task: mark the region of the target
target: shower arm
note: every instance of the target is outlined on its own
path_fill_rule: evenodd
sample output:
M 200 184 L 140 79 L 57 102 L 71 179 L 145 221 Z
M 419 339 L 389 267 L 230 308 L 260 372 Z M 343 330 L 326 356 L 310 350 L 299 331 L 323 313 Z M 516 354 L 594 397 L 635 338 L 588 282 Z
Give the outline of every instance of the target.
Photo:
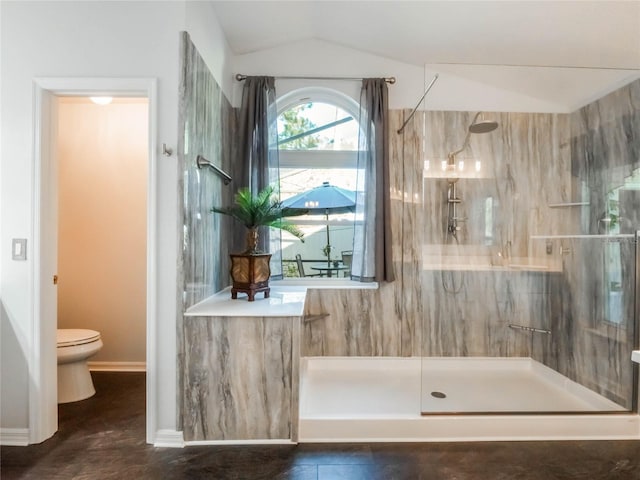
M 454 165 L 455 160 L 455 156 L 463 151 L 468 147 L 472 131 L 468 128 L 463 144 L 460 148 L 448 154 L 448 166 Z M 477 112 L 470 124 L 470 126 L 475 124 L 477 119 L 481 114 L 481 112 Z

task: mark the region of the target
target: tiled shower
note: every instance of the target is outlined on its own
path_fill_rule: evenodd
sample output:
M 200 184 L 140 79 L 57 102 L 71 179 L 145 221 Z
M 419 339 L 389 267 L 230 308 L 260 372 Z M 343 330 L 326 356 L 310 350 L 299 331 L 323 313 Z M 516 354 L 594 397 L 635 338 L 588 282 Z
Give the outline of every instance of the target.
M 423 141 L 422 220 L 423 270 L 419 273 L 424 307 L 422 357 L 444 356 L 479 357 L 529 357 L 631 411 L 634 407 L 635 377 L 630 356 L 637 339 L 636 324 L 636 234 L 640 204 L 640 82 L 636 82 L 576 112 L 567 115 L 502 113 L 491 115 L 500 123 L 496 132 L 471 137 L 467 163 L 473 165 L 480 159 L 483 171 L 458 180 L 460 230 L 454 239 L 443 223 L 447 217 L 446 179 L 430 178 L 425 162 L 440 169 L 440 162 L 470 120 L 469 113 L 426 112 Z
M 449 153 L 460 147 L 476 112 L 426 112 L 416 116 L 402 137 L 394 134 L 408 112 L 392 111 L 392 213 L 397 281 L 376 291 L 312 291 L 307 307 L 308 314 L 331 313 L 328 319 L 304 325 L 303 356 L 418 356 L 423 358 L 422 405 L 433 403 L 429 393 L 439 393 L 430 378 L 432 358 L 529 358 L 550 383 L 558 373 L 575 390 L 585 387 L 603 398 L 592 408 L 562 405 L 557 413 L 588 411 L 629 411 L 635 409 L 637 382 L 630 352 L 637 346 L 637 231 L 640 227 L 640 86 L 639 80 L 571 114 L 482 113 L 499 124 L 494 132 L 470 136 L 469 146 L 455 158 L 464 161 L 466 171 L 442 172 Z M 450 184 L 455 180 L 459 229 L 454 237 L 448 230 Z M 479 412 L 473 404 L 474 392 L 465 391 L 470 405 L 455 412 Z M 505 385 L 494 385 L 495 401 L 506 394 Z M 508 411 L 537 411 L 535 405 L 509 407 Z M 445 399 L 434 412 L 449 412 Z M 552 404 L 542 410 L 555 412 Z

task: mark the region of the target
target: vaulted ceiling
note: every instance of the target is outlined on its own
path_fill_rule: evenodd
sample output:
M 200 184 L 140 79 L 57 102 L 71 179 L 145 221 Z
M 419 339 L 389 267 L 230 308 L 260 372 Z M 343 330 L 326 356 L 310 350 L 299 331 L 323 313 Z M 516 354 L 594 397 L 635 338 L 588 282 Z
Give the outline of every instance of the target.
M 577 97 L 566 102 L 574 104 L 640 74 L 640 1 L 579 0 L 575 1 L 340 1 L 221 1 L 213 0 L 212 4 L 232 51 L 239 55 L 311 39 L 321 40 L 405 63 L 447 72 L 508 90 L 519 92 L 553 102 L 570 95 Z

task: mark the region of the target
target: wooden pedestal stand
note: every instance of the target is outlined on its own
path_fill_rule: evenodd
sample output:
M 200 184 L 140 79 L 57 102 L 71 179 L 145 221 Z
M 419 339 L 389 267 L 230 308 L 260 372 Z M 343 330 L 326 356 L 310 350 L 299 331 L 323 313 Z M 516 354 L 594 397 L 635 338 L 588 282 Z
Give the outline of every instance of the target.
M 248 301 L 255 301 L 255 293 L 264 292 L 264 297 L 268 299 L 270 290 L 268 283 L 270 275 L 270 263 L 271 254 L 255 254 L 251 255 L 245 254 L 230 254 L 231 262 L 231 269 L 230 271 L 233 282 L 231 291 L 232 299 L 237 299 L 237 292 L 248 293 Z

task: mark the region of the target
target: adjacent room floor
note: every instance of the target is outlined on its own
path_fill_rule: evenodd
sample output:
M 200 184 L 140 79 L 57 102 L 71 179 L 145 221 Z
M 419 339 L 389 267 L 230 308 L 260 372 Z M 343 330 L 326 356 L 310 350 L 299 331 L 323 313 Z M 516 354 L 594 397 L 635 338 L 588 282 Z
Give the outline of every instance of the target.
M 0 476 L 1 480 L 20 479 L 92 479 L 258 479 L 350 480 L 395 479 L 453 479 L 457 480 L 538 479 L 542 480 L 571 479 L 597 480 L 602 479 L 640 479 L 640 441 L 520 442 L 389 444 L 302 444 L 295 446 L 269 446 L 189 447 L 182 449 L 155 448 L 145 443 L 144 374 L 93 373 L 97 393 L 92 399 L 59 406 L 59 432 L 42 444 L 25 447 L 1 447 Z

